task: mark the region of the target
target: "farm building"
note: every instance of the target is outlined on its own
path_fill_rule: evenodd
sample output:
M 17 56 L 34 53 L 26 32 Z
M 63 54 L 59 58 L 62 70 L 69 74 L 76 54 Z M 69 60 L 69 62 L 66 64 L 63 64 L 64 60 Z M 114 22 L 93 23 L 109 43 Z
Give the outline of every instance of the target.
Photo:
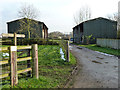
M 84 42 L 85 39 L 83 39 L 83 36 L 87 36 L 91 35 L 93 35 L 91 36 L 95 38 L 93 42 L 95 43 L 97 37 L 98 38 L 116 38 L 117 36 L 117 22 L 115 21 L 100 17 L 98 18 L 97 18 L 85 21 L 74 27 L 73 28 L 73 42 L 76 43 L 80 43 Z
M 37 37 L 45 39 L 48 38 L 48 27 L 42 22 L 36 20 L 30 19 L 28 19 L 32 22 L 29 22 L 33 24 L 30 24 L 31 26 L 34 31 L 35 32 L 31 32 L 30 30 L 31 38 L 35 38 L 37 35 Z M 28 33 L 23 31 L 26 31 L 24 30 L 20 32 L 18 32 L 20 29 L 20 25 L 21 27 L 22 20 L 26 22 L 27 22 L 27 19 L 26 18 L 22 18 L 22 19 L 15 20 L 10 22 L 7 22 L 8 29 L 8 33 L 15 33 L 13 32 L 21 33 L 26 35 L 26 39 L 28 37 Z M 26 29 L 25 27 L 24 29 Z

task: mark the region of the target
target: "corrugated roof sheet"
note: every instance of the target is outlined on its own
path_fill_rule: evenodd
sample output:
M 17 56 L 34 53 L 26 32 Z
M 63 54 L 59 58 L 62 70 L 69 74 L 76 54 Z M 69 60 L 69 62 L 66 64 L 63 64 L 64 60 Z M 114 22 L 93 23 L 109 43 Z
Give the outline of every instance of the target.
M 20 19 L 15 20 L 8 22 L 7 23 L 7 24 L 18 21 L 23 19 L 27 19 L 26 18 L 22 18 Z M 39 21 L 32 19 L 30 19 L 39 23 L 43 23 L 46 27 L 47 28 L 48 28 L 44 23 L 44 22 Z
M 97 17 L 99 18 L 96 18 L 84 21 L 74 27 L 73 28 L 73 29 L 80 25 L 82 23 L 83 23 L 95 20 L 100 19 L 109 20 L 107 21 L 116 22 L 118 21 L 111 20 L 106 18 L 101 17 Z

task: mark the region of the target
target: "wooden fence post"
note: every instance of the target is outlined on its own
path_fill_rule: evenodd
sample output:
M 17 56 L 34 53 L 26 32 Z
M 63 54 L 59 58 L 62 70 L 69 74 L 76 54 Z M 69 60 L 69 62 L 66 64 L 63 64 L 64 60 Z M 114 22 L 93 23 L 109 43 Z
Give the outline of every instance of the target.
M 31 66 L 31 60 L 27 60 L 27 68 L 30 68 Z M 27 50 L 27 57 L 30 57 L 30 50 L 31 49 Z M 30 77 L 31 77 L 31 71 L 28 71 L 27 76 Z
M 14 44 L 16 47 L 17 43 L 17 35 L 18 34 L 14 33 Z
M 18 82 L 17 69 L 17 46 L 10 46 L 10 55 L 11 69 L 11 86 L 13 86 L 17 84 Z
M 69 41 L 67 41 L 67 46 L 66 57 L 68 63 L 70 61 L 70 57 L 69 46 Z
M 32 68 L 33 72 L 33 77 L 37 78 L 38 79 L 39 78 L 38 67 L 38 45 L 37 44 L 33 44 L 32 47 L 32 53 L 33 65 L 33 70 Z

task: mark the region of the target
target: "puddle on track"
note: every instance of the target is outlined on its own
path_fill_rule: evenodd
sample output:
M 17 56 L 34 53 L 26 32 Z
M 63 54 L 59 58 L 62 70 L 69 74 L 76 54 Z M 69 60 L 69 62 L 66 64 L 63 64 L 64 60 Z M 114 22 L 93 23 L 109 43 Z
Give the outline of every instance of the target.
M 77 47 L 78 49 L 82 49 L 82 47 Z
M 119 66 L 114 66 L 114 68 L 117 68 Z
M 95 57 L 99 59 L 103 59 L 105 58 L 99 57 Z
M 94 60 L 91 62 L 95 63 L 102 64 L 102 63 Z
M 107 64 L 108 64 L 108 62 L 104 62 Z

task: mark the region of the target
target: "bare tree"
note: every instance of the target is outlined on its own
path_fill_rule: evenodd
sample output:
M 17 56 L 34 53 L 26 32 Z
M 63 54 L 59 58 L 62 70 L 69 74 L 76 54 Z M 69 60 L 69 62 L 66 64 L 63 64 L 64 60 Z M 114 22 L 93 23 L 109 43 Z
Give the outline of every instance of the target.
M 118 13 L 114 13 L 112 14 L 108 14 L 106 17 L 111 20 L 118 21 Z
M 29 39 L 31 36 L 31 35 L 38 36 L 40 36 L 38 34 L 40 33 L 36 33 L 36 30 L 38 28 L 37 25 L 38 27 L 38 22 L 37 22 L 34 20 L 32 20 L 38 17 L 38 12 L 36 8 L 32 5 L 30 5 L 24 4 L 24 6 L 23 4 L 18 12 L 18 16 L 21 18 L 23 18 L 19 20 L 20 27 L 18 31 L 20 33 L 27 33 Z M 36 29 L 35 28 L 36 26 Z
M 73 32 L 74 31 L 70 32 L 69 36 L 72 38 L 73 38 Z
M 87 5 L 80 8 L 80 9 L 76 14 L 75 16 L 74 14 L 74 20 L 76 24 L 78 24 L 86 20 L 89 20 L 91 17 L 91 11 L 90 7 L 88 7 Z
M 37 13 L 39 13 L 37 9 L 31 4 L 32 5 L 27 5 L 26 3 L 24 4 L 23 4 L 18 12 L 18 16 L 22 18 L 35 19 L 37 18 L 39 14 Z

